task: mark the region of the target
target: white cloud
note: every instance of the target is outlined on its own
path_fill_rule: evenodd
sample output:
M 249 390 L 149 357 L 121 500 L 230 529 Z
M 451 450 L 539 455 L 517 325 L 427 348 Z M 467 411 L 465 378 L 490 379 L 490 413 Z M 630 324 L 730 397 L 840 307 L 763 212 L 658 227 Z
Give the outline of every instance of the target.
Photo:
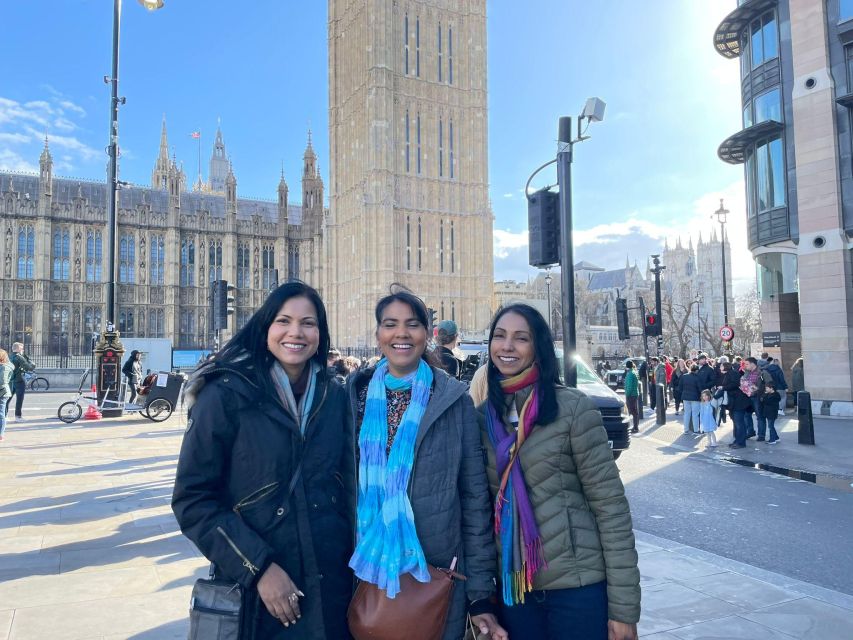
M 35 173 L 39 170 L 37 167 L 12 150 L 0 148 L 0 168 L 9 171 L 17 171 Z
M 89 146 L 74 136 L 65 136 L 51 133 L 48 137 L 51 148 L 56 147 L 67 150 L 75 154 L 81 159 L 87 162 L 98 158 L 102 156 L 103 152 Z M 38 136 L 38 131 L 29 126 L 25 128 L 31 135 Z
M 504 193 L 503 196 L 505 198 L 513 198 L 514 196 L 514 194 L 512 193 Z
M 519 232 L 513 232 L 506 230 L 494 229 L 493 234 L 494 256 L 500 258 L 507 258 L 511 252 L 528 246 L 528 234 L 527 230 Z
M 68 111 L 75 113 L 81 117 L 86 117 L 86 111 L 81 107 L 70 101 L 66 99 L 67 100 L 62 100 L 58 103 L 61 108 Z
M 25 144 L 31 142 L 32 138 L 28 135 L 23 134 L 19 133 L 6 133 L 0 132 L 0 144 Z

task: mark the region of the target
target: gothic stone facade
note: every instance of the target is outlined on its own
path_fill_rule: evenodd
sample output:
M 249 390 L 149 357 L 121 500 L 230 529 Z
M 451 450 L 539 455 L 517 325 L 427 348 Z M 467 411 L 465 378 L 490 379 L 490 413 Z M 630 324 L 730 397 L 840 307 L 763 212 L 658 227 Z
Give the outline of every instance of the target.
M 323 236 L 326 213 L 323 207 L 323 188 L 310 138 L 304 157 L 301 206 L 288 204 L 288 188 L 282 175 L 277 202 L 237 198 L 237 181 L 228 163 L 221 194 L 214 183 L 197 192 L 187 192 L 185 174 L 169 156 L 164 121 L 159 155 L 152 177 L 152 187 L 125 186 L 119 191 L 117 251 L 117 325 L 123 337 L 169 337 L 176 348 L 206 348 L 212 346 L 209 299 L 211 281 L 222 278 L 237 286 L 236 310 L 221 338 L 226 339 L 252 315 L 276 280 L 297 277 L 322 289 L 323 271 Z M 0 288 L 0 345 L 6 348 L 15 340 L 61 352 L 88 348 L 92 333 L 102 330 L 106 321 L 105 298 L 108 253 L 107 204 L 108 191 L 106 183 L 53 177 L 53 161 L 46 140 L 38 175 L 0 172 L 0 204 L 2 284 Z
M 439 319 L 454 319 L 463 331 L 479 331 L 488 327 L 493 277 L 492 216 L 488 193 L 486 50 L 486 0 L 433 1 L 417 0 L 329 0 L 330 212 L 327 294 L 332 334 L 341 346 L 372 345 L 375 326 L 372 307 L 394 281 L 407 285 L 438 311 Z

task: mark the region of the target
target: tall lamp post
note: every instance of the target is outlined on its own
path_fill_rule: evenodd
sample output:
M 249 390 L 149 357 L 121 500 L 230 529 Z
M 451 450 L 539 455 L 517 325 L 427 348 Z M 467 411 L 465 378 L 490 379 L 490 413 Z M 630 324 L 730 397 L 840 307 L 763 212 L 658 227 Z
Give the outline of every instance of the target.
M 548 324 L 549 329 L 553 337 L 553 329 L 552 325 L 553 321 L 551 302 L 551 289 L 552 277 L 550 273 L 551 272 L 547 272 L 544 280 L 545 280 L 547 295 Z
M 723 302 L 724 325 L 729 325 L 727 298 L 727 282 L 726 263 L 725 240 L 725 227 L 729 210 L 725 209 L 722 198 L 720 200 L 720 208 L 712 214 L 716 216 L 721 228 L 721 235 L 720 240 L 721 246 L 722 268 Z M 726 342 L 726 351 L 731 352 L 731 342 Z
M 116 257 L 118 225 L 117 214 L 118 182 L 118 106 L 126 102 L 125 98 L 118 95 L 120 26 L 121 18 L 122 0 L 114 0 L 112 47 L 112 67 L 110 76 L 103 79 L 111 87 L 109 141 L 108 149 L 109 161 L 108 190 L 108 261 L 106 291 L 106 324 L 99 343 L 95 346 L 95 353 L 98 365 L 97 370 L 97 392 L 100 399 L 106 398 L 114 402 L 123 399 L 118 398 L 119 378 L 119 368 L 124 349 L 120 342 L 115 322 L 117 315 L 115 294 L 117 265 Z M 151 11 L 162 8 L 164 0 L 138 0 L 139 4 Z M 112 408 L 104 411 L 104 415 L 109 416 L 121 415 L 121 408 Z
M 701 328 L 700 313 L 700 306 L 703 300 L 701 294 L 697 291 L 695 298 L 696 305 L 697 311 L 697 327 L 698 347 L 698 351 L 701 352 L 702 346 Z

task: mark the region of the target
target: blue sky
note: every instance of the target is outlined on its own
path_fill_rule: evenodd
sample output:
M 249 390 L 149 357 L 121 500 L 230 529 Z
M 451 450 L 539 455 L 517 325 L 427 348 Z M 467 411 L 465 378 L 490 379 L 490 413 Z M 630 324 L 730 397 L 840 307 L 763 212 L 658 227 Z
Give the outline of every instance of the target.
M 720 142 L 740 127 L 739 66 L 715 53 L 711 44 L 714 27 L 736 5 L 735 0 L 601 0 L 595 4 L 554 0 L 493 0 L 488 3 L 490 191 L 495 218 L 495 278 L 522 279 L 534 272 L 526 266 L 526 207 L 521 191 L 531 171 L 554 155 L 558 116 L 579 114 L 587 97 L 599 96 L 608 103 L 605 120 L 590 127 L 591 139 L 577 146 L 574 165 L 575 255 L 608 268 L 623 267 L 626 257 L 641 264 L 668 238 L 711 233 L 711 214 L 723 196 L 730 211 L 736 289 L 748 286 L 754 270 L 746 247 L 742 167 L 723 164 L 715 154 Z M 166 113 L 170 144 L 192 181 L 197 173 L 197 146 L 188 133 L 202 130 L 202 169 L 204 177 L 219 117 L 241 195 L 273 199 L 282 165 L 295 198 L 309 122 L 324 178 L 328 179 L 326 1 L 260 0 L 245 2 L 167 0 L 163 10 L 149 14 L 133 0 L 124 0 L 120 93 L 128 98 L 120 114 L 121 178 L 148 184 L 158 148 L 161 117 Z M 57 174 L 96 180 L 105 177 L 109 87 L 101 80 L 110 70 L 112 3 L 102 0 L 32 0 L 4 5 L 4 23 L 11 25 L 0 42 L 0 59 L 7 61 L 0 82 L 0 168 L 35 170 L 45 130 L 49 133 Z M 539 185 L 556 181 L 545 171 Z

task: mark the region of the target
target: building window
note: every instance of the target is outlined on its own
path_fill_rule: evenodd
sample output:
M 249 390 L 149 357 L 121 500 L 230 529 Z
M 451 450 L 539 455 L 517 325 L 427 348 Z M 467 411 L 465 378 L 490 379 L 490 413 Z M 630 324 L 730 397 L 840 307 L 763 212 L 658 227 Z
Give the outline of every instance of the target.
M 18 235 L 18 262 L 17 275 L 18 279 L 34 279 L 34 240 L 35 236 L 33 227 L 28 225 L 19 228 Z
M 209 283 L 212 283 L 217 280 L 222 280 L 222 240 L 210 241 L 208 252 Z
M 423 250 L 422 241 L 422 221 L 421 217 L 418 217 L 417 242 L 418 243 L 417 250 L 417 267 L 418 271 L 422 271 L 422 248 Z
M 408 76 L 409 70 L 409 37 L 408 14 L 405 14 L 404 19 L 403 33 L 404 49 L 404 74 Z
M 839 21 L 844 21 L 853 18 L 853 0 L 839 0 Z
M 132 235 L 122 235 L 119 244 L 119 283 L 135 283 L 135 241 Z
M 420 40 L 420 26 L 419 15 L 416 19 L 416 31 L 415 38 L 416 58 L 416 62 L 415 66 L 416 70 L 415 76 L 420 77 L 420 50 L 419 46 Z
M 298 245 L 292 244 L 289 246 L 288 257 L 288 277 L 292 280 L 299 279 L 300 275 L 300 253 Z
M 101 331 L 102 323 L 102 309 L 99 307 L 86 307 L 84 311 L 84 336 L 82 336 L 82 344 L 87 347 L 90 346 L 90 340 L 92 335 Z
M 150 338 L 161 338 L 165 337 L 165 315 L 164 310 L 160 308 L 160 309 L 149 309 L 148 336 Z
M 406 269 L 410 271 L 412 267 L 411 262 L 411 255 L 412 251 L 411 242 L 411 218 L 408 214 L 406 217 Z
M 451 320 L 455 321 L 456 320 L 456 316 L 455 301 L 451 301 Z
M 750 26 L 751 58 L 751 65 L 753 69 L 764 63 L 778 56 L 778 36 L 774 11 L 770 11 L 753 21 Z
M 277 281 L 275 265 L 275 254 L 273 245 L 265 245 L 262 250 L 262 286 L 265 291 L 271 290 L 278 284 Z
M 195 277 L 195 248 L 193 239 L 183 239 L 181 245 L 180 286 L 194 286 Z
M 758 124 L 763 122 L 772 120 L 778 122 L 782 122 L 782 114 L 780 89 L 777 87 L 755 98 L 753 103 L 755 112 L 754 123 Z
M 453 85 L 453 31 L 452 27 L 448 27 L 448 83 Z
M 122 309 L 119 311 L 118 324 L 120 334 L 125 337 L 133 337 L 136 335 L 135 328 L 135 324 L 134 311 L 131 309 Z
M 417 173 L 420 174 L 421 172 L 421 117 L 418 112 L 416 123 L 416 133 L 417 155 Z
M 438 25 L 437 36 L 438 64 L 437 71 L 438 82 L 442 82 L 443 62 L 442 35 L 442 29 L 440 21 Z
M 188 347 L 196 346 L 195 344 L 196 326 L 196 316 L 194 310 L 185 310 L 180 312 L 180 323 L 179 342 L 181 346 Z
M 786 189 L 784 155 L 784 147 L 781 137 L 756 145 L 754 154 L 748 155 L 746 165 L 747 197 L 748 216 L 752 217 L 758 213 L 784 206 L 786 202 Z
M 455 174 L 455 168 L 454 139 L 454 128 L 453 121 L 454 120 L 450 119 L 449 126 L 449 168 L 450 178 L 454 180 Z
M 445 306 L 445 302 L 441 300 L 440 307 L 440 316 L 442 319 L 446 318 Z
M 439 117 L 438 140 L 438 169 L 439 177 L 443 177 L 443 119 Z
M 455 273 L 455 223 L 451 220 L 450 233 L 450 261 L 451 273 Z
M 163 285 L 165 273 L 165 262 L 164 239 L 163 235 L 153 235 L 151 238 L 150 251 L 150 285 Z
M 68 352 L 69 312 L 68 307 L 54 307 L 51 313 L 50 340 L 49 348 L 51 354 L 66 355 Z
M 33 309 L 31 305 L 15 305 L 14 314 L 15 318 L 13 332 L 13 340 L 21 343 L 28 347 L 32 345 L 33 321 Z
M 444 273 L 444 220 L 440 221 L 439 248 L 439 254 L 440 272 Z
M 86 282 L 101 282 L 102 278 L 102 233 L 99 231 L 87 231 Z
M 251 317 L 252 313 L 249 309 L 241 308 L 236 309 L 236 330 L 239 330 L 243 328 Z
M 405 115 L 405 168 L 407 173 L 410 172 L 410 116 L 408 108 Z
M 68 230 L 54 231 L 53 240 L 53 264 L 52 279 L 57 280 L 66 281 L 70 279 L 70 234 Z
M 250 288 L 250 249 L 248 243 L 241 243 L 237 249 L 237 264 L 236 285 L 238 289 Z

